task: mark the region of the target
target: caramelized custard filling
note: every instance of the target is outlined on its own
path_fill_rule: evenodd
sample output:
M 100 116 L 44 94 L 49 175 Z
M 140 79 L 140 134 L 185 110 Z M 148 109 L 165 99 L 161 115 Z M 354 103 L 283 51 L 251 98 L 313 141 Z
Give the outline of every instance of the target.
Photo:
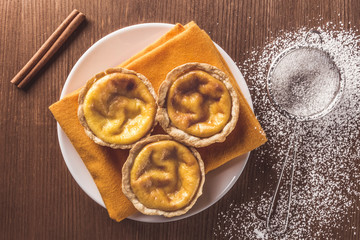
M 155 100 L 146 86 L 137 76 L 123 73 L 112 73 L 106 75 L 94 83 L 87 93 L 84 100 L 84 114 L 87 124 L 94 134 L 106 142 L 120 144 L 130 144 L 135 142 L 148 133 L 152 126 L 156 112 L 156 104 Z
M 229 120 L 231 113 L 231 97 L 224 83 L 205 72 L 200 70 L 194 70 L 179 77 L 172 85 L 169 90 L 167 98 L 167 109 L 169 117 L 173 125 L 187 133 L 199 137 L 209 137 L 221 131 Z
M 130 184 L 134 193 L 142 204 L 148 208 L 157 209 L 165 211 L 172 211 L 184 208 L 189 204 L 195 195 L 200 184 L 201 176 L 200 168 L 196 158 L 188 148 L 181 144 L 171 140 L 164 140 L 152 143 L 147 145 L 140 151 L 135 160 L 132 168 L 130 172 Z

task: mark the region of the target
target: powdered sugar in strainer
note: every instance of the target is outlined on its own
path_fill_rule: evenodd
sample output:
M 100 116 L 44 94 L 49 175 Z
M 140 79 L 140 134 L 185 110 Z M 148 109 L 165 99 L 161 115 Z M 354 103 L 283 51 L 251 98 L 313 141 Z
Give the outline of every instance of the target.
M 274 228 L 270 226 L 270 222 L 281 183 L 287 164 L 291 163 L 291 171 L 289 187 L 289 196 L 287 202 L 285 225 L 282 230 L 276 232 L 280 234 L 285 232 L 288 224 L 292 193 L 292 189 L 295 167 L 297 163 L 296 156 L 297 148 L 298 128 L 299 122 L 310 121 L 318 119 L 332 111 L 340 99 L 344 88 L 345 82 L 341 75 L 340 70 L 327 52 L 317 47 L 312 47 L 309 42 L 308 45 L 291 47 L 280 53 L 271 64 L 267 78 L 267 89 L 268 95 L 272 104 L 276 110 L 293 122 L 295 130 L 290 138 L 289 148 L 285 157 L 277 185 L 271 201 L 266 222 L 267 230 L 274 232 Z M 308 34 L 306 38 L 308 43 L 308 37 L 312 35 L 316 35 L 321 43 L 322 41 L 320 32 L 312 30 Z M 292 161 L 288 161 L 291 148 L 292 150 Z

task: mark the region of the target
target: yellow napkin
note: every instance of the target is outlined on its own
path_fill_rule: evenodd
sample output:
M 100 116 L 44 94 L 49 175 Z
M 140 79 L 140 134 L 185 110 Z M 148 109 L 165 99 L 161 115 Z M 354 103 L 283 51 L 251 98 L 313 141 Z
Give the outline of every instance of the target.
M 237 126 L 224 143 L 217 143 L 204 148 L 198 149 L 204 161 L 206 172 L 210 171 L 232 159 L 256 148 L 266 142 L 266 137 L 261 127 L 242 94 L 227 65 L 208 35 L 193 22 L 191 22 L 184 26 L 177 24 L 167 33 L 154 43 L 119 66 L 127 68 L 143 74 L 151 81 L 156 92 L 169 71 L 178 66 L 190 62 L 199 62 L 211 64 L 221 69 L 228 74 L 240 97 L 240 113 Z M 76 149 L 92 176 L 100 192 L 110 217 L 118 222 L 137 211 L 131 203 L 123 194 L 121 188 L 121 168 L 128 155 L 129 150 L 115 150 L 95 144 L 85 133 L 77 117 L 78 99 L 78 91 L 76 91 L 50 106 L 50 110 Z M 152 134 L 165 133 L 158 125 Z

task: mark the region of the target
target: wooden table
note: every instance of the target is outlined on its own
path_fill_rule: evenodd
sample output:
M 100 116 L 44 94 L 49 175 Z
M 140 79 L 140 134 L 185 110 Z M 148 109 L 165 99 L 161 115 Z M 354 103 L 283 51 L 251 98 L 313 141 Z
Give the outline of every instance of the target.
M 228 0 L 224 1 L 202 0 L 189 1 L 181 0 L 160 0 L 86 1 L 82 0 L 64 1 L 19 1 L 1 0 L 0 5 L 0 104 L 1 113 L 0 118 L 0 239 L 213 239 L 230 237 L 215 235 L 214 231 L 220 224 L 217 219 L 219 213 L 228 209 L 230 203 L 234 201 L 241 204 L 259 196 L 259 186 L 253 186 L 255 177 L 260 185 L 267 180 L 272 168 L 257 161 L 259 150 L 253 151 L 243 173 L 233 188 L 219 201 L 208 209 L 190 218 L 170 223 L 156 224 L 144 223 L 128 220 L 117 223 L 109 218 L 106 211 L 85 194 L 71 176 L 63 160 L 57 137 L 56 122 L 47 107 L 59 99 L 62 88 L 67 76 L 78 59 L 91 45 L 104 36 L 116 30 L 130 25 L 149 22 L 184 23 L 195 20 L 239 65 L 249 57 L 249 52 L 256 48 L 262 48 L 269 38 L 276 36 L 281 30 L 290 30 L 302 27 L 315 27 L 331 21 L 335 24 L 342 22 L 345 28 L 360 27 L 360 1 L 345 0 L 341 1 L 298 1 Z M 81 25 L 49 63 L 37 74 L 36 79 L 27 90 L 18 90 L 10 81 L 13 77 L 63 20 L 75 8 L 87 15 L 87 22 Z M 359 239 L 360 235 L 360 212 L 356 211 L 347 216 L 353 222 L 345 225 L 340 229 L 333 229 L 329 232 L 323 232 L 320 238 Z M 249 87 L 254 83 L 248 81 Z

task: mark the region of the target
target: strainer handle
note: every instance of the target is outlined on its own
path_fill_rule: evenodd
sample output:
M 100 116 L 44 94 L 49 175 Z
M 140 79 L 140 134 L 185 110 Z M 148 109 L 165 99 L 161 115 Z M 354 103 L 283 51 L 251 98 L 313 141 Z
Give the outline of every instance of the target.
M 274 207 L 277 197 L 278 196 L 280 187 L 289 158 L 290 151 L 293 145 L 293 155 L 291 163 L 291 173 L 289 190 L 289 195 L 287 205 L 287 209 L 285 219 L 285 223 L 284 228 L 276 232 L 278 234 L 284 234 L 287 229 L 289 220 L 289 216 L 292 198 L 293 183 L 295 168 L 297 164 L 297 156 L 296 158 L 297 150 L 297 135 L 296 137 L 297 132 L 298 131 L 294 132 L 293 132 L 288 149 L 286 156 L 282 165 L 282 169 L 280 175 L 274 194 L 271 201 L 266 221 L 266 228 L 268 232 L 275 232 L 273 227 L 271 226 L 270 225 L 271 218 L 274 211 Z

